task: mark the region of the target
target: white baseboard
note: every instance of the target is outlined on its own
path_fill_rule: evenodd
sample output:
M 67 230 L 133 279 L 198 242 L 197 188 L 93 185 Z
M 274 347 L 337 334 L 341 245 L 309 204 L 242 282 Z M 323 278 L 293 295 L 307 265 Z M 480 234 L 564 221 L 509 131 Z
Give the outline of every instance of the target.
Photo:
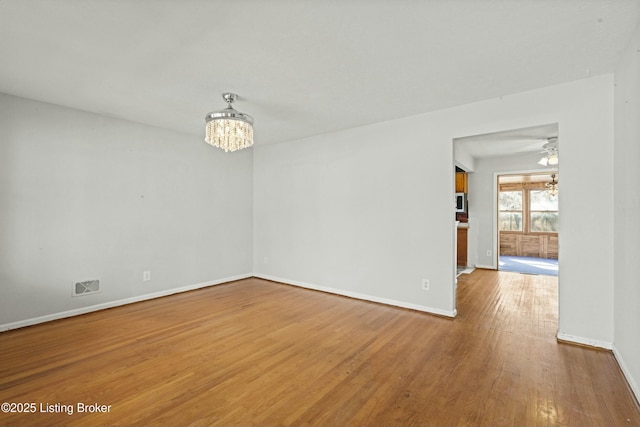
M 260 278 L 272 281 L 319 291 L 340 295 L 362 300 L 400 307 L 442 316 L 454 318 L 457 314 L 456 310 L 450 311 L 419 305 L 369 295 L 316 285 L 262 274 L 254 274 L 254 277 Z
M 632 375 L 630 370 L 624 360 L 622 356 L 613 344 L 612 349 L 614 356 L 624 375 L 637 401 L 640 402 L 640 386 L 636 380 Z
M 599 348 L 610 350 L 612 350 L 612 343 L 588 338 L 579 337 L 559 332 L 558 331 L 557 336 L 557 340 L 584 345 Z
M 475 268 L 484 269 L 495 270 L 498 269 L 494 266 L 488 265 L 477 264 L 476 263 Z
M 75 316 L 105 309 L 170 295 L 202 288 L 226 283 L 251 277 L 254 274 L 245 274 L 192 285 L 146 294 L 124 299 L 112 301 L 80 308 L 51 314 L 0 325 L 0 332 L 33 325 L 63 318 Z
M 620 353 L 612 343 L 597 340 L 578 337 L 562 333 L 557 333 L 557 339 L 563 341 L 600 348 L 608 350 L 612 350 L 614 356 L 623 373 L 623 374 L 633 393 L 637 401 L 640 402 L 640 387 L 626 364 Z

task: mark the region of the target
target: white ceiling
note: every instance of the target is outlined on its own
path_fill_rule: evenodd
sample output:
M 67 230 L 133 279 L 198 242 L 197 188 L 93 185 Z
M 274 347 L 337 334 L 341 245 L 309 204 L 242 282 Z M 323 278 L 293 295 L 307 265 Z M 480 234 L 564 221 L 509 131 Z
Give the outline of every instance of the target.
M 235 108 L 254 117 L 256 145 L 286 141 L 435 110 L 611 72 L 640 19 L 640 0 L 424 0 L 267 1 L 251 0 L 0 0 L 0 92 L 203 136 L 205 113 L 225 107 L 220 93 L 230 91 L 240 94 Z
M 478 159 L 536 152 L 542 153 L 543 149 L 543 145 L 549 142 L 549 138 L 555 137 L 559 137 L 557 123 L 552 123 L 528 128 L 509 130 L 501 132 L 458 138 L 454 140 L 457 149 L 460 149 L 477 160 Z M 558 138 L 557 143 L 560 148 L 560 138 Z

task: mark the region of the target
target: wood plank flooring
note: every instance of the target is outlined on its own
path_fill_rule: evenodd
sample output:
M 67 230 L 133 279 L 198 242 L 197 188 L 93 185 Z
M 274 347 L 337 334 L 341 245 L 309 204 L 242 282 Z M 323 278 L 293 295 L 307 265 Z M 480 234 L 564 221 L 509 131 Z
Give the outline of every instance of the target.
M 515 425 L 640 426 L 640 411 L 611 352 L 557 343 L 557 278 L 478 270 L 469 275 L 460 276 L 458 288 L 458 317 L 454 320 L 255 279 L 249 279 L 7 332 L 0 334 L 0 402 L 36 403 L 36 413 L 0 413 L 0 426 L 43 426 L 77 425 L 144 426 L 274 425 L 315 426 Z M 77 403 L 110 405 L 105 413 L 78 412 Z

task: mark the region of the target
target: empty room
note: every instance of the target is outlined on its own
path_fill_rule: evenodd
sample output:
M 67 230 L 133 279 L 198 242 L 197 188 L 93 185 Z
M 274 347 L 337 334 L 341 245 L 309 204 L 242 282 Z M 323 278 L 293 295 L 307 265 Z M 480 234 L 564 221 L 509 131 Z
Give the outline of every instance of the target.
M 640 426 L 640 288 L 638 284 L 640 180 L 640 0 L 549 0 L 315 1 L 97 0 L 2 0 L 0 12 L 0 426 L 534 426 Z M 525 271 L 503 266 L 507 255 L 512 262 L 534 262 Z

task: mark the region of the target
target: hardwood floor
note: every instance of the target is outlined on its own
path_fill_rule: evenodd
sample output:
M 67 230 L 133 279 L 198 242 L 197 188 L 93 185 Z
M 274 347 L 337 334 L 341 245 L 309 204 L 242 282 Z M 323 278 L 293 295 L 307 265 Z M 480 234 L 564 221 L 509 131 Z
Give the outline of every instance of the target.
M 611 352 L 556 343 L 557 278 L 481 270 L 459 277 L 457 319 L 450 319 L 254 279 L 249 279 L 7 332 L 0 334 L 0 402 L 36 403 L 36 413 L 0 413 L 0 425 L 123 425 L 127 426 L 238 425 L 315 425 L 321 426 L 380 425 L 511 425 L 640 426 L 640 411 Z M 103 413 L 78 412 L 78 403 L 105 405 Z

